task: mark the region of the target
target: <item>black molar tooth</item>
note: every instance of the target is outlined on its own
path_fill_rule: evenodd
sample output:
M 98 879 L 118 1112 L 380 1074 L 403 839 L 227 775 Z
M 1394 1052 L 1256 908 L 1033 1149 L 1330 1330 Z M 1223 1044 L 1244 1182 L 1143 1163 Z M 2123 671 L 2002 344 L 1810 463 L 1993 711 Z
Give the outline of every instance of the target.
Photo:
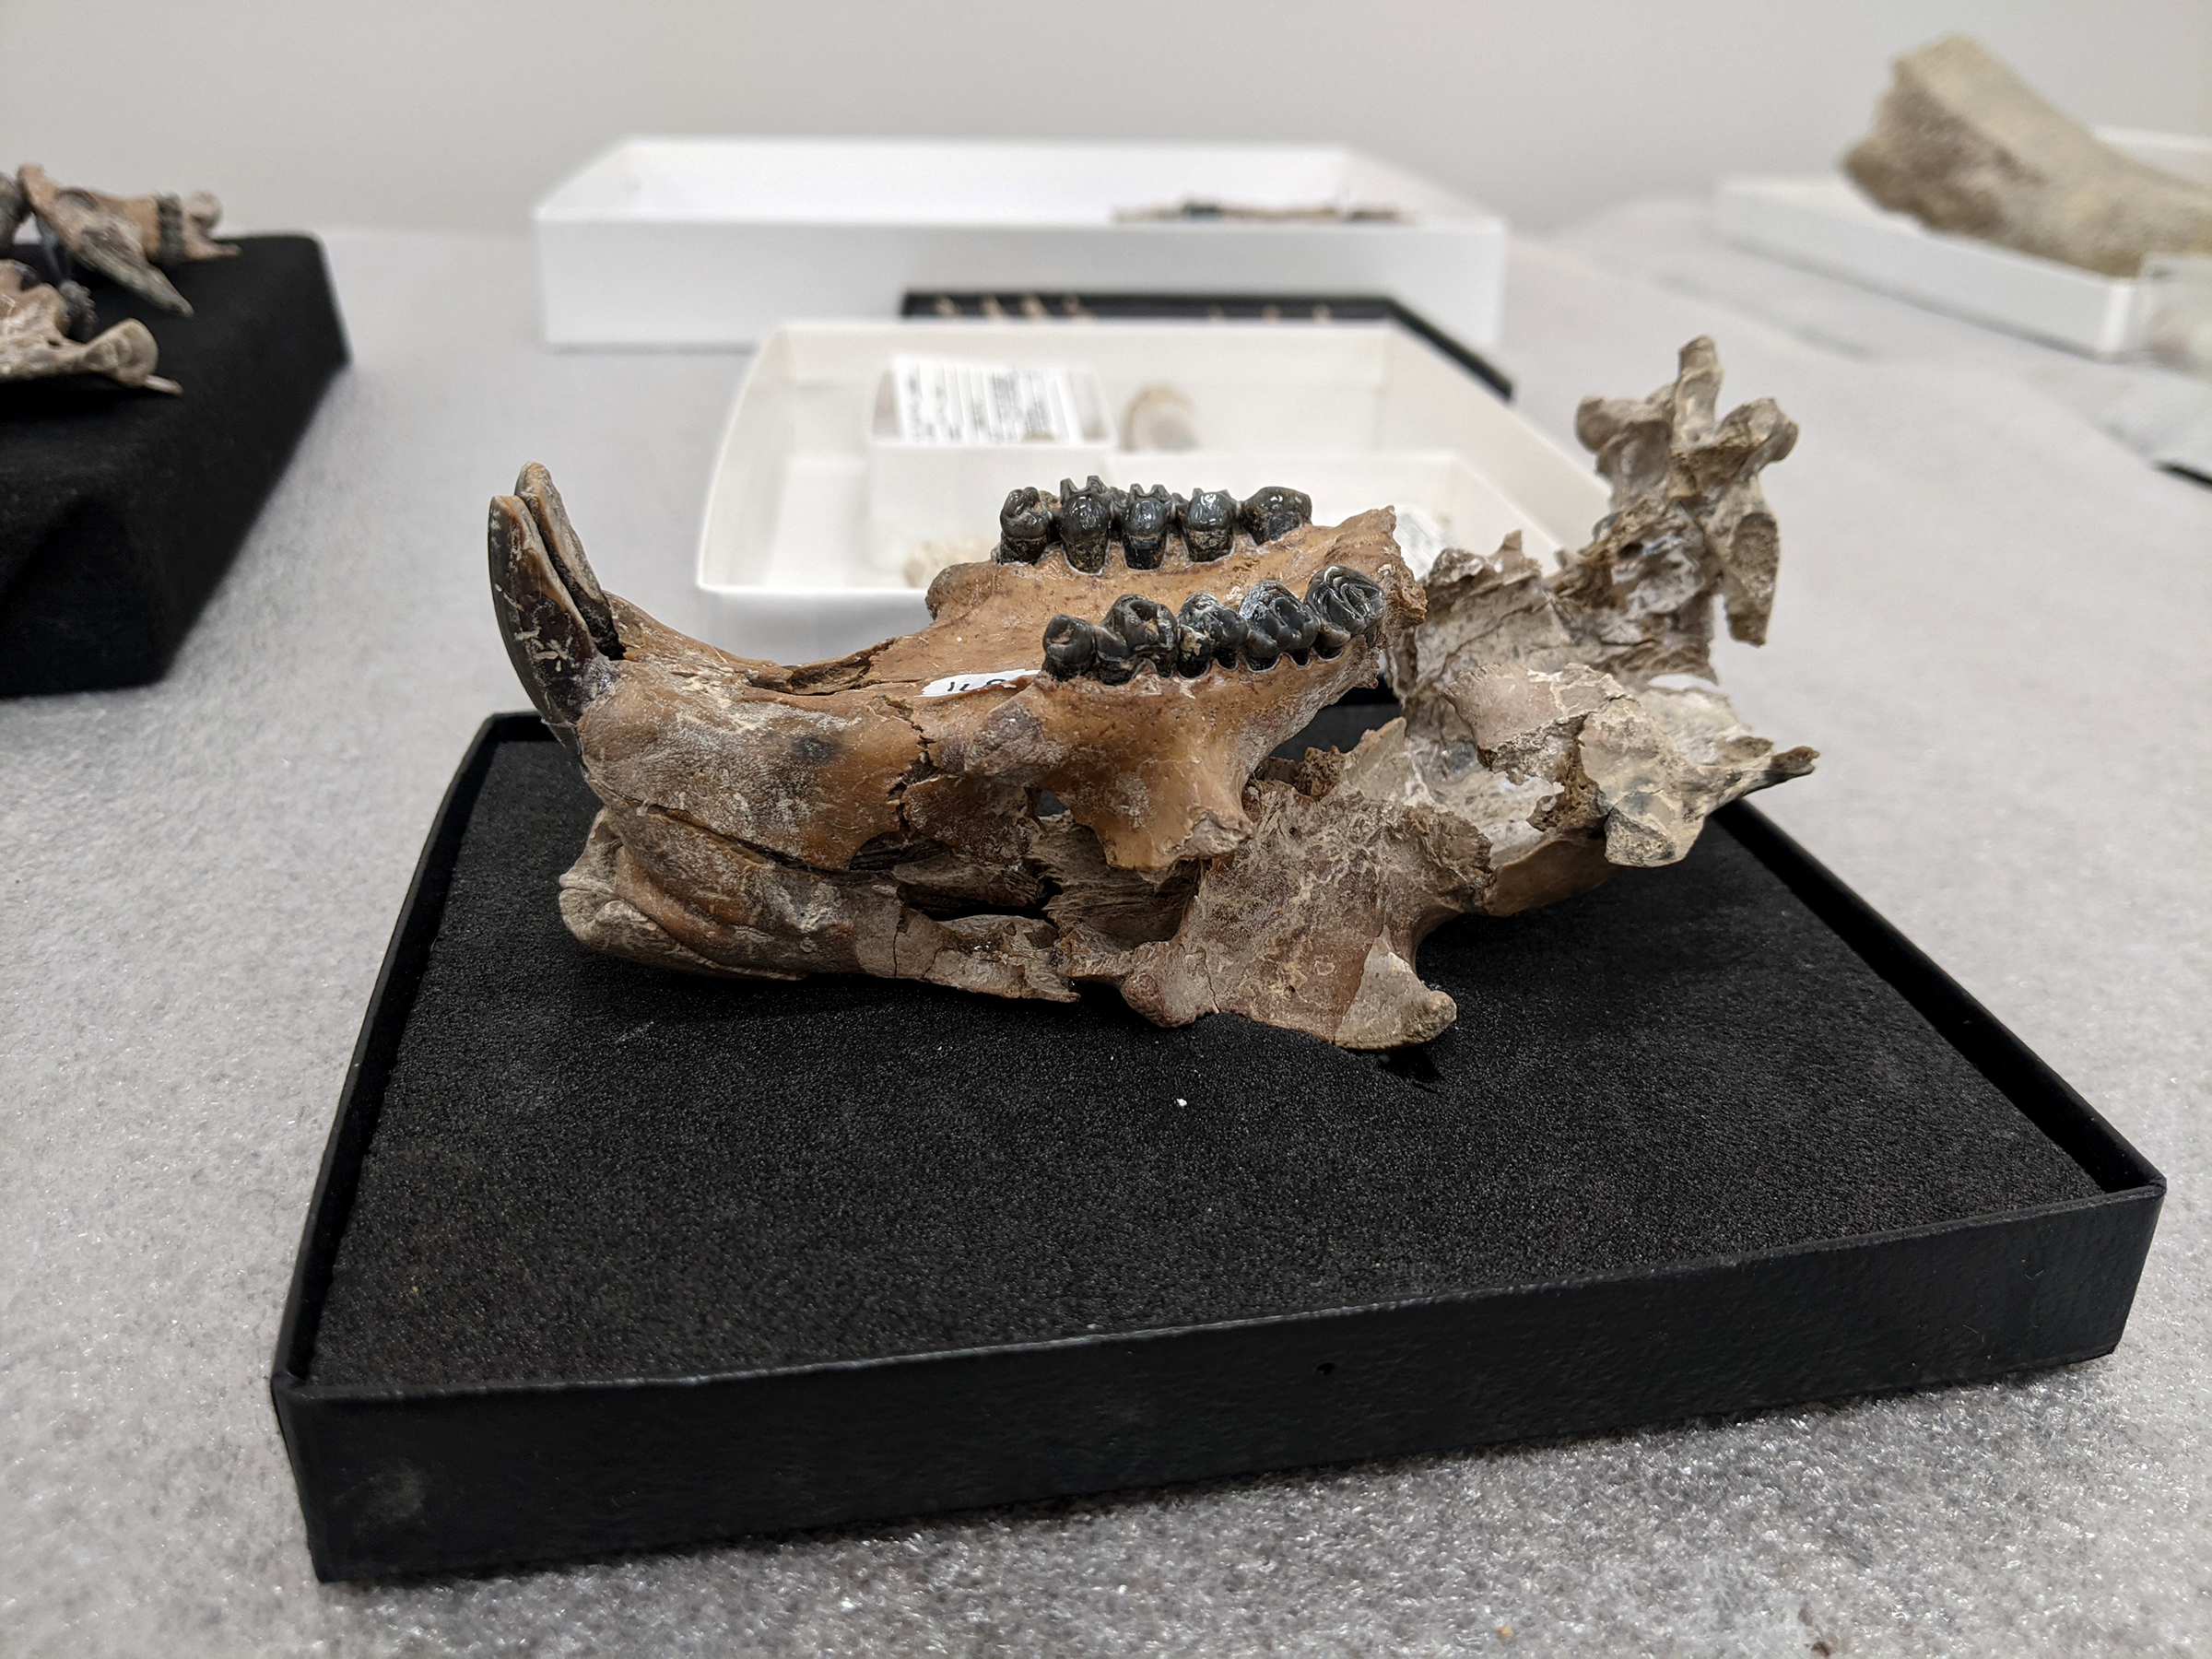
M 1371 644 L 1376 639 L 1388 605 L 1382 585 L 1365 573 L 1351 567 L 1334 564 L 1317 572 L 1310 582 L 1306 603 L 1326 628 L 1342 633 L 1347 641 L 1351 635 L 1364 636 Z
M 1201 592 L 1187 599 L 1178 616 L 1182 634 L 1179 665 L 1183 673 L 1193 677 L 1204 673 L 1208 664 L 1217 662 L 1225 667 L 1232 665 L 1245 636 L 1245 624 L 1241 617 L 1211 594 Z
M 1009 492 L 1000 514 L 1001 536 L 996 554 L 998 562 L 1035 563 L 1042 555 L 1053 538 L 1055 500 L 1036 488 L 1024 487 Z
M 1321 626 L 1318 618 L 1288 589 L 1277 581 L 1262 582 L 1247 595 L 1239 611 L 1246 629 L 1242 646 L 1244 658 L 1254 667 L 1266 668 L 1285 653 L 1299 657 L 1311 649 Z
M 1240 503 L 1226 490 L 1194 489 L 1182 506 L 1179 516 L 1188 555 L 1194 562 L 1211 562 L 1231 552 L 1241 509 Z
M 1069 566 L 1087 573 L 1098 573 L 1104 569 L 1112 526 L 1113 512 L 1111 494 L 1094 474 L 1079 490 L 1071 480 L 1064 479 L 1053 524 Z
M 1135 661 L 1128 642 L 1112 628 L 1090 624 L 1090 632 L 1094 653 L 1093 675 L 1105 684 L 1121 684 L 1129 680 L 1135 671 Z
M 1096 660 L 1096 627 L 1084 619 L 1062 614 L 1053 616 L 1043 631 L 1044 668 L 1053 678 L 1072 678 L 1092 669 Z
M 1164 557 L 1176 503 L 1163 486 L 1154 486 L 1150 489 L 1135 488 L 1121 498 L 1117 517 L 1126 564 L 1133 569 L 1158 569 Z
M 1140 595 L 1127 594 L 1117 600 L 1108 612 L 1102 627 L 1124 641 L 1134 665 L 1147 661 L 1161 674 L 1172 673 L 1178 659 L 1178 620 L 1163 603 Z
M 1254 542 L 1264 545 L 1312 520 L 1312 504 L 1309 495 L 1284 487 L 1271 486 L 1261 488 L 1239 505 L 1241 520 Z

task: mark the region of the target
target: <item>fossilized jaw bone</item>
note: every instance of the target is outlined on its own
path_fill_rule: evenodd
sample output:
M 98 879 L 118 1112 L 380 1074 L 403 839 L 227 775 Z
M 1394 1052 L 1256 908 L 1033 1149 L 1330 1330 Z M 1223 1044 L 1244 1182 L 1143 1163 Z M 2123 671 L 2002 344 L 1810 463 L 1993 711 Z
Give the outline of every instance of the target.
M 17 175 L 19 198 L 54 235 L 70 256 L 164 309 L 189 315 L 192 308 L 158 267 L 237 254 L 237 246 L 215 241 L 208 233 L 220 217 L 220 204 L 210 193 L 120 197 L 88 190 L 57 185 L 39 166 L 26 164 Z
M 1843 169 L 1877 204 L 1915 216 L 1933 229 L 1977 238 L 2108 275 L 2134 277 L 2149 253 L 2212 252 L 2212 191 L 2148 167 L 2116 151 L 2041 98 L 1969 36 L 1951 36 L 1900 58 L 1869 133 L 1842 159 Z
M 1117 543 L 1066 558 L 954 567 L 932 586 L 933 625 L 840 661 L 792 668 L 736 658 L 685 638 L 597 588 L 549 478 L 535 466 L 490 511 L 491 578 L 502 633 L 520 678 L 605 802 L 598 841 L 570 877 L 563 913 L 589 943 L 676 966 L 771 975 L 828 968 L 917 977 L 1007 995 L 1072 996 L 1054 939 L 1063 922 L 1127 944 L 1157 933 L 1159 894 L 1188 892 L 1194 861 L 1220 853 L 1250 834 L 1243 787 L 1259 759 L 1352 685 L 1374 682 L 1387 634 L 1418 616 L 1419 590 L 1397 559 L 1385 512 L 1329 531 L 1303 524 L 1260 546 L 1243 537 L 1213 560 L 1127 564 Z M 1329 615 L 1362 625 L 1277 654 L 1269 665 L 1146 662 L 1122 682 L 1041 672 L 1045 621 L 1075 606 L 1096 607 L 1125 582 L 1170 608 L 1206 591 L 1234 601 L 1271 582 L 1314 592 Z M 975 913 L 986 902 L 1032 906 L 1054 916 Z M 1065 814 L 1040 820 L 1034 803 L 1047 790 L 1067 804 Z M 1046 871 L 1070 877 L 1046 903 Z M 967 678 L 976 688 L 929 694 Z M 1129 917 L 1155 914 L 1133 935 Z
M 0 260 L 0 382 L 50 378 L 79 373 L 102 375 L 125 386 L 172 394 L 181 390 L 176 383 L 154 374 L 159 354 L 157 343 L 142 323 L 126 319 L 83 343 L 71 338 L 68 300 L 62 289 L 43 284 L 30 269 L 12 260 Z
M 824 970 L 906 977 L 1006 996 L 1066 999 L 1082 982 L 1115 984 L 1131 1006 L 1162 1025 L 1229 1011 L 1353 1047 L 1387 1048 L 1433 1038 L 1458 1012 L 1417 970 L 1421 939 L 1449 916 L 1511 913 L 1586 890 L 1614 868 L 1681 858 L 1708 814 L 1735 796 L 1808 770 L 1811 751 L 1773 752 L 1711 688 L 1663 688 L 1651 677 L 1704 661 L 1712 604 L 1729 597 L 1741 633 L 1762 632 L 1779 542 L 1757 489 L 1758 470 L 1786 451 L 1794 429 L 1765 403 L 1714 419 L 1719 366 L 1702 340 L 1684 349 L 1681 379 L 1647 400 L 1589 406 L 1583 427 L 1616 487 L 1616 511 L 1551 579 L 1511 540 L 1489 559 L 1447 552 L 1426 598 L 1397 556 L 1387 510 L 1318 528 L 1293 491 L 1254 504 L 1196 491 L 1198 545 L 1145 492 L 1102 505 L 1072 487 L 1010 499 L 998 561 L 949 568 L 932 585 L 930 627 L 835 661 L 788 667 L 735 658 L 677 634 L 598 588 L 548 477 L 535 466 L 491 507 L 491 577 L 503 635 L 524 682 L 605 805 L 559 900 L 571 932 L 607 952 L 689 971 L 779 978 Z M 1293 767 L 1267 756 L 1388 654 L 1406 711 L 1347 755 L 1312 753 Z M 1054 657 L 1077 621 L 1112 633 L 1112 647 Z M 1666 542 L 1663 558 L 1627 547 L 1635 535 Z M 1079 495 L 1073 541 L 1054 515 Z M 1224 615 L 1265 636 L 1230 638 Z

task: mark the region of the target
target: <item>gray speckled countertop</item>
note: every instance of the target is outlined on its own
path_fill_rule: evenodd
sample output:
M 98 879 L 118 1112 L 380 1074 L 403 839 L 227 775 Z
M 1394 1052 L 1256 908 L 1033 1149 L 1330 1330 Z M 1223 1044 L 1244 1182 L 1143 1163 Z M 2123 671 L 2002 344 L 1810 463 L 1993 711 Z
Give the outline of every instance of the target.
M 1535 241 L 1516 246 L 1502 352 L 1530 418 L 1564 439 L 1583 393 L 1641 394 L 1671 378 L 1674 348 L 1699 331 L 1720 340 L 1731 400 L 1774 394 L 1805 429 L 1796 454 L 1768 476 L 1786 548 L 1771 645 L 1723 657 L 1731 690 L 1762 732 L 1824 750 L 1820 771 L 1760 803 L 2059 1067 L 2174 1182 L 2125 1342 L 2111 1359 L 2017 1381 L 1651 1432 L 1228 1483 L 513 1575 L 391 1587 L 316 1584 L 265 1383 L 298 1230 L 363 1005 L 434 805 L 480 717 L 523 702 L 489 621 L 480 547 L 484 500 L 531 457 L 552 465 L 607 583 L 680 626 L 707 466 L 744 359 L 735 355 L 557 355 L 537 345 L 529 249 L 520 241 L 382 234 L 328 239 L 356 355 L 168 680 L 149 689 L 0 703 L 0 1651 L 8 1654 L 1145 1653 L 2184 1653 L 2212 1644 L 2212 1272 L 2206 1268 L 2206 784 L 2212 750 L 2212 491 L 2159 473 L 2020 373 L 1938 351 L 1853 356 Z

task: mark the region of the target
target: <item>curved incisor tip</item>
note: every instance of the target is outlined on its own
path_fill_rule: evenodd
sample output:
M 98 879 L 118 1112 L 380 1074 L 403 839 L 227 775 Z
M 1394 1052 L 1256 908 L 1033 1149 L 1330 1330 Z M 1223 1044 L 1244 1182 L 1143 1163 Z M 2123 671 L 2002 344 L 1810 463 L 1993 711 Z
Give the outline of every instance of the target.
M 515 496 L 527 503 L 535 521 L 547 553 L 599 652 L 612 660 L 620 660 L 625 653 L 609 607 L 547 469 L 535 461 L 524 466 L 515 485 Z
M 490 501 L 487 543 L 495 613 L 510 660 L 525 690 L 556 735 L 575 753 L 575 723 L 605 679 L 606 660 L 547 549 L 531 503 L 517 496 L 498 496 Z

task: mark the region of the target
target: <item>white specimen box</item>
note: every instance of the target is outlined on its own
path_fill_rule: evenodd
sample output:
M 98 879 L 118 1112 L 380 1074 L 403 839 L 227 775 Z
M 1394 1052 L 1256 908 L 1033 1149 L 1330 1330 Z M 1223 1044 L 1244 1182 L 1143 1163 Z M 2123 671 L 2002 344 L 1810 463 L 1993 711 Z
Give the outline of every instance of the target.
M 1503 219 L 1431 182 L 1350 148 L 1328 145 L 638 137 L 619 142 L 559 185 L 534 211 L 547 340 L 557 346 L 670 347 L 755 344 L 790 317 L 894 316 L 906 291 L 919 289 L 1382 297 L 1394 299 L 1461 341 L 1480 347 L 1497 339 L 1507 229 Z M 1116 216 L 1192 202 L 1276 211 L 1324 205 L 1396 210 L 1393 220 L 1129 219 Z
M 1884 210 L 1838 174 L 1798 177 L 1732 177 L 1720 182 L 1714 203 L 1714 229 L 1730 241 L 1959 316 L 2100 358 L 2129 357 L 2150 343 L 2160 299 L 2160 285 L 2144 280 L 2112 277 L 1969 238 L 1931 230 L 1909 215 Z M 2100 128 L 2099 137 L 2145 163 L 2197 182 L 2212 183 L 2212 138 Z
M 1401 541 L 1418 563 L 1444 544 L 1490 551 L 1513 529 L 1539 559 L 1584 542 L 1609 493 L 1588 463 L 1537 431 L 1455 361 L 1395 323 L 1033 322 L 918 319 L 871 324 L 792 323 L 774 331 L 741 385 L 713 472 L 697 561 L 709 641 L 742 654 L 794 663 L 840 654 L 927 623 L 923 587 L 908 584 L 901 569 L 923 543 L 971 559 L 989 558 L 1006 492 L 1025 484 L 1055 490 L 1062 478 L 1249 492 L 1274 483 L 1307 491 L 1323 524 L 1385 504 L 1402 510 Z M 1064 368 L 1095 378 L 1108 418 L 1099 441 L 1072 444 L 939 445 L 905 443 L 882 416 L 884 377 L 894 359 L 914 355 Z M 1166 384 L 1182 394 L 1199 448 L 1151 452 L 1123 447 L 1126 411 L 1141 391 Z

